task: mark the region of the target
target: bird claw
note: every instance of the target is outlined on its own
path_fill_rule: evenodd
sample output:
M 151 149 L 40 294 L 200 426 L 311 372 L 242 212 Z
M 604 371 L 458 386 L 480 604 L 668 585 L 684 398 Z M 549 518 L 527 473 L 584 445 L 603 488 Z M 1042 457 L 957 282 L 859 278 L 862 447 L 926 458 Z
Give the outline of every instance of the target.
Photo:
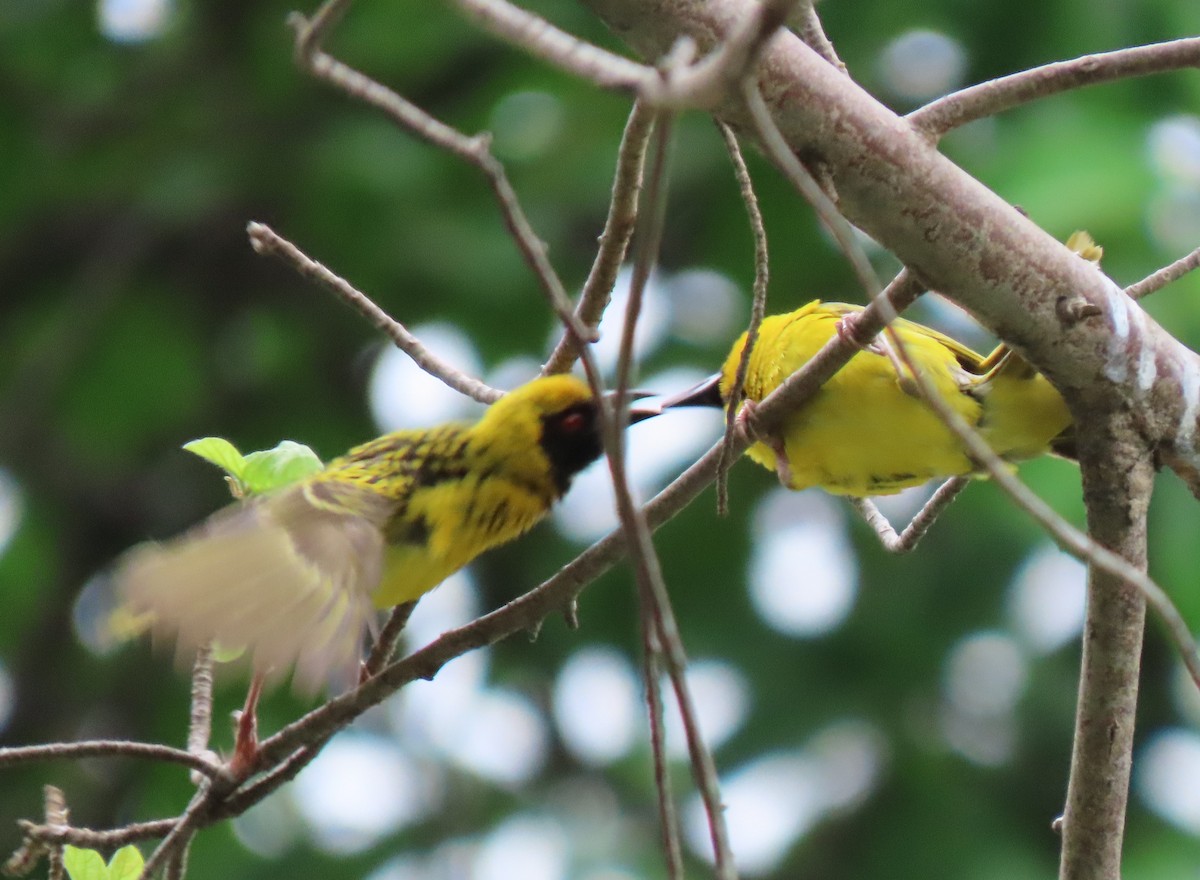
M 839 318 L 836 327 L 837 335 L 848 343 L 864 351 L 888 358 L 896 374 L 898 385 L 903 392 L 911 397 L 921 399 L 921 393 L 918 385 L 891 344 L 883 334 L 878 335 L 868 342 L 861 341 L 856 334 L 860 312 Z
M 777 476 L 782 486 L 789 489 L 792 485 L 792 474 L 784 443 L 779 437 L 760 430 L 756 425 L 757 415 L 757 403 L 747 398 L 735 417 L 735 429 L 747 441 L 765 444 L 775 455 Z

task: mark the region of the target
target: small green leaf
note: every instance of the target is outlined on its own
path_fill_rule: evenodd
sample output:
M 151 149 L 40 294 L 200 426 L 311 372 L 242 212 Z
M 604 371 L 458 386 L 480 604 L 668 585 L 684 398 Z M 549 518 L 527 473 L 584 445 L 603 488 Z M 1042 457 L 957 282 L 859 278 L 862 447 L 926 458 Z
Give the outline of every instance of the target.
M 307 446 L 288 440 L 283 440 L 273 449 L 247 454 L 244 459 L 245 465 L 239 477 L 250 493 L 259 493 L 282 487 L 298 481 L 322 469 L 323 465 L 318 456 Z
M 67 844 L 64 848 L 64 865 L 71 880 L 109 880 L 110 875 L 101 855 L 94 850 L 78 848 Z
M 221 437 L 207 437 L 187 442 L 182 448 L 225 470 L 235 481 L 243 482 L 243 473 L 247 464 L 246 460 L 233 444 Z
M 136 880 L 141 875 L 144 865 L 144 860 L 139 850 L 134 845 L 128 845 L 116 851 L 108 865 L 108 880 Z

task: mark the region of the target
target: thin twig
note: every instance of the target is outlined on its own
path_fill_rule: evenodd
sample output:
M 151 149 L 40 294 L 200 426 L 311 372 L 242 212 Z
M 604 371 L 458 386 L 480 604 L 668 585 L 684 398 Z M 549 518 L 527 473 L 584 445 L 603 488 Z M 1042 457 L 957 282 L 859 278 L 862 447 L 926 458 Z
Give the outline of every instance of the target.
M 377 673 L 390 660 L 396 645 L 417 603 L 414 599 L 394 607 L 388 619 L 372 647 L 363 666 L 363 677 L 369 677 Z
M 660 825 L 668 877 L 674 880 L 684 877 L 678 818 L 673 795 L 667 759 L 660 665 L 662 650 L 653 621 L 653 610 L 645 607 L 647 597 L 643 591 L 638 591 L 642 604 L 643 680 L 648 718 L 655 788 L 658 800 Z
M 736 415 L 742 398 L 751 355 L 765 314 L 769 274 L 769 259 L 765 227 L 751 178 L 735 134 L 727 124 L 717 119 L 717 126 L 725 142 L 748 217 L 754 240 L 755 268 L 751 313 L 745 341 L 733 383 L 728 391 L 725 415 L 725 430 L 723 444 L 726 453 L 719 465 L 716 486 L 718 515 L 725 515 L 728 510 L 728 472 L 735 458 L 730 451 L 736 424 Z
M 875 531 L 882 545 L 887 551 L 898 554 L 907 553 L 914 549 L 939 515 L 959 495 L 971 480 L 966 477 L 955 477 L 945 481 L 922 507 L 899 535 L 896 530 L 870 498 L 850 498 L 851 505 Z
M 861 285 L 871 298 L 879 292 L 881 285 L 851 226 L 829 196 L 791 150 L 775 122 L 756 84 L 746 81 L 744 97 L 758 136 L 769 158 L 785 175 L 799 193 L 812 207 L 823 224 L 829 231 L 846 257 Z
M 653 692 L 660 686 L 652 672 L 655 652 L 659 650 L 680 709 L 694 774 L 707 815 L 718 878 L 734 878 L 735 871 L 713 758 L 704 742 L 686 678 L 687 659 L 659 562 L 645 518 L 630 491 L 624 453 L 624 403 L 633 357 L 633 342 L 643 294 L 659 251 L 666 210 L 667 164 L 672 126 L 665 112 L 655 124 L 652 161 L 647 180 L 646 210 L 639 219 L 629 297 L 619 348 L 616 389 L 618 411 L 606 440 L 618 515 L 632 551 L 631 560 L 641 597 L 643 638 L 648 648 L 644 656 L 649 689 Z M 678 828 L 668 827 L 663 829 L 667 844 L 668 865 L 681 872 L 678 860 Z M 674 820 L 674 805 L 667 805 L 671 791 L 659 788 L 660 810 L 667 820 Z M 652 714 L 660 696 L 649 703 Z M 671 873 L 672 878 L 682 877 L 682 873 Z
M 468 136 L 436 119 L 395 92 L 324 52 L 313 47 L 299 59 L 307 71 L 353 98 L 377 108 L 403 129 L 469 163 L 483 173 L 491 186 L 503 219 L 521 254 L 536 276 L 550 305 L 564 325 L 583 342 L 593 341 L 593 336 L 580 325 L 571 308 L 569 299 L 546 254 L 546 247 L 533 230 L 522 209 L 502 165 L 490 152 L 490 135 Z M 288 19 L 299 40 L 308 30 L 308 24 L 300 14 L 293 13 Z
M 563 70 L 604 88 L 637 91 L 643 82 L 659 79 L 653 68 L 614 54 L 572 36 L 532 13 L 501 0 L 453 0 L 462 13 L 494 35 Z
M 815 9 L 814 0 L 803 0 L 796 9 L 789 22 L 806 44 L 843 73 L 848 74 L 848 70 L 837 54 L 833 45 L 826 35 Z
M 755 6 L 708 55 L 691 64 L 680 65 L 664 78 L 657 69 L 633 62 L 575 38 L 535 15 L 501 0 L 453 0 L 461 11 L 491 32 L 528 52 L 601 87 L 632 92 L 654 108 L 675 111 L 691 108 L 710 109 L 716 107 L 754 64 L 764 45 L 786 21 L 797 0 L 767 0 Z
M 47 784 L 44 788 L 44 814 L 47 827 L 69 828 L 69 813 L 63 792 L 55 786 Z M 48 865 L 48 880 L 63 880 L 65 869 L 63 857 L 63 846 L 59 844 L 48 847 L 47 855 Z
M 1187 255 L 1160 269 L 1140 281 L 1125 288 L 1126 295 L 1135 300 L 1143 298 L 1161 289 L 1200 267 L 1200 247 Z
M 206 814 L 219 797 L 213 789 L 202 787 L 193 797 L 183 814 L 176 819 L 173 826 L 146 860 L 139 880 L 149 880 L 158 869 L 176 858 L 179 853 L 188 846 L 197 829 L 201 826 Z
M 576 307 L 576 313 L 582 326 L 593 331 L 598 327 L 608 303 L 636 223 L 646 149 L 656 114 L 642 102 L 635 102 L 626 125 L 619 148 L 608 216 L 598 244 L 597 253 Z M 544 366 L 544 373 L 551 374 L 566 371 L 579 356 L 579 344 L 574 335 L 568 332 L 563 335 Z
M 260 254 L 277 256 L 289 264 L 300 274 L 320 283 L 369 320 L 371 324 L 384 333 L 422 369 L 456 390 L 482 403 L 492 403 L 501 396 L 501 392 L 461 372 L 429 351 L 401 324 L 390 317 L 368 297 L 322 264 L 309 257 L 288 240 L 281 237 L 265 224 L 251 221 L 246 228 L 253 249 Z
M 1098 543 L 1063 519 L 1013 475 L 1006 462 L 995 453 L 984 439 L 941 399 L 931 382 L 911 357 L 902 339 L 895 335 L 892 340 L 926 401 L 963 444 L 968 454 L 1015 503 L 1038 523 L 1065 552 L 1113 577 L 1124 580 L 1140 593 L 1159 617 L 1195 684 L 1200 689 L 1200 654 L 1188 625 L 1166 592 L 1138 568 Z
M 18 820 L 17 825 L 28 839 L 47 844 L 70 844 L 78 847 L 103 850 L 116 849 L 131 843 L 163 837 L 176 825 L 178 817 L 129 824 L 118 829 L 101 831 L 76 827 L 51 827 L 34 823 L 27 820 Z
M 94 740 L 71 743 L 56 743 L 34 746 L 0 748 L 0 767 L 36 761 L 54 760 L 68 758 L 107 757 L 136 757 L 183 765 L 210 777 L 220 776 L 221 768 L 204 756 L 158 744 L 117 740 Z
M 211 641 L 202 645 L 197 651 L 192 670 L 191 697 L 187 743 L 187 751 L 194 755 L 201 756 L 215 765 L 219 763 L 219 759 L 210 749 L 213 696 L 214 666 L 214 649 Z M 198 771 L 194 770 L 190 773 L 192 784 L 200 784 L 203 778 Z
M 1129 48 L 1052 63 L 979 84 L 942 97 L 908 114 L 906 118 L 913 128 L 935 143 L 950 130 L 975 120 L 1000 113 L 1019 105 L 1079 87 L 1200 65 L 1200 37 Z

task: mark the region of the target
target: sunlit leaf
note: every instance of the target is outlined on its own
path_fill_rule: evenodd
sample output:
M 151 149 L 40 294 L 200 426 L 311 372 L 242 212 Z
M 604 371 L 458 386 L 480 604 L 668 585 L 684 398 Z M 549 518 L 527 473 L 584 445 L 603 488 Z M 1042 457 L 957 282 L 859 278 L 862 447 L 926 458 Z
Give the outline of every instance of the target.
M 110 876 L 109 870 L 100 854 L 94 850 L 79 848 L 67 844 L 64 849 L 64 865 L 71 880 L 107 880 Z
M 230 476 L 239 482 L 243 481 L 243 473 L 247 465 L 247 461 L 232 443 L 220 437 L 206 437 L 191 441 L 183 445 L 184 449 L 202 458 L 227 472 Z
M 116 852 L 109 863 L 108 868 L 108 874 L 109 880 L 136 880 L 142 872 L 144 864 L 144 860 L 140 851 L 134 845 L 127 845 Z
M 323 465 L 318 456 L 307 446 L 288 440 L 283 440 L 274 449 L 251 453 L 245 456 L 243 469 L 239 477 L 250 493 L 266 492 L 295 482 L 322 469 Z

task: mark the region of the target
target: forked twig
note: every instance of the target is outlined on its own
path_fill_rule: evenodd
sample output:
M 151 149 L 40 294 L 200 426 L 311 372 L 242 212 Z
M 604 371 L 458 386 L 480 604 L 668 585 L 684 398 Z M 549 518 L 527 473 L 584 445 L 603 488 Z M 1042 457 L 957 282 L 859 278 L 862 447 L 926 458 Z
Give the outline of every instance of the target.
M 874 530 L 885 550 L 897 554 L 907 553 L 914 549 L 943 510 L 948 507 L 970 482 L 968 477 L 955 477 L 945 481 L 926 502 L 901 533 L 897 533 L 891 523 L 870 498 L 850 498 L 851 505 Z

